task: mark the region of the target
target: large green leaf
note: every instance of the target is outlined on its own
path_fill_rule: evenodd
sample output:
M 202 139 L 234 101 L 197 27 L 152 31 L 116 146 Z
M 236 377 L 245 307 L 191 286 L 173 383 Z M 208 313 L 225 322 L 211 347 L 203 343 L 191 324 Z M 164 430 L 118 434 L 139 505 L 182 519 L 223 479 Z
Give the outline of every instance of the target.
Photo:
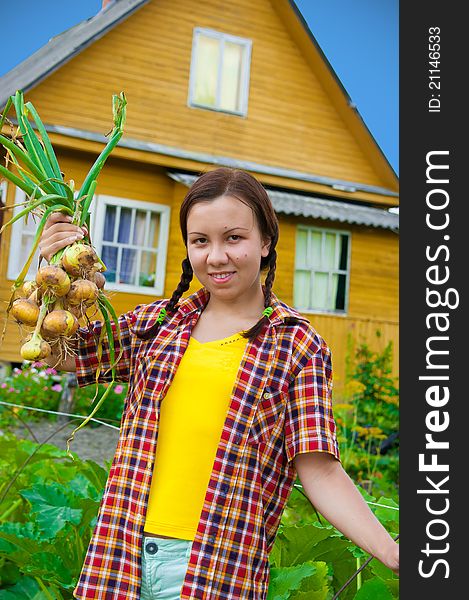
M 67 539 L 62 540 L 56 539 L 48 543 L 41 532 L 31 522 L 26 523 L 4 523 L 0 528 L 0 556 L 5 556 L 17 564 L 21 571 L 51 582 L 68 589 L 73 586 L 84 556 L 77 561 L 76 550 Z
M 69 498 L 62 492 L 61 487 L 58 483 L 50 483 L 46 484 L 37 484 L 30 488 L 20 492 L 22 496 L 30 502 L 31 506 L 31 512 L 35 517 L 36 522 L 44 534 L 46 539 L 52 539 L 64 528 L 67 523 L 75 525 L 79 524 L 83 513 L 82 509 L 72 507 Z
M 399 523 L 399 516 L 398 505 L 393 499 L 385 497 L 380 497 L 377 502 L 380 506 L 374 506 L 374 511 L 377 518 L 386 526 L 388 530 L 398 531 Z
M 299 589 L 299 591 L 292 594 L 292 599 L 297 600 L 326 600 L 330 595 L 328 568 L 325 562 L 313 562 L 312 564 L 315 568 L 315 573 L 303 580 Z
M 270 573 L 270 579 L 267 600 L 288 600 L 291 596 L 291 592 L 298 589 L 305 578 L 309 577 L 315 573 L 316 569 L 312 564 L 305 563 L 305 564 L 289 567 L 271 568 Z
M 41 589 L 36 580 L 30 577 L 22 577 L 15 585 L 8 588 L 0 590 L 0 600 L 50 600 L 51 596 L 47 596 Z
M 377 578 L 372 578 L 363 583 L 363 584 L 354 596 L 354 600 L 394 600 L 394 597 L 386 585 L 381 579 Z
M 370 563 L 370 568 L 372 573 L 377 576 L 384 581 L 392 593 L 397 597 L 399 592 L 399 577 L 393 573 L 393 571 L 387 567 L 377 559 L 373 559 Z
M 64 563 L 62 553 L 57 553 L 53 547 L 48 551 L 38 552 L 32 556 L 29 563 L 23 567 L 23 571 L 32 575 L 41 577 L 44 580 L 68 589 L 72 589 L 76 585 L 76 580 L 73 575 Z
M 314 550 L 318 543 L 325 539 L 329 538 L 335 531 L 332 527 L 323 527 L 316 524 L 311 524 L 307 525 L 296 525 L 287 527 L 283 527 L 281 533 L 278 534 L 272 551 L 270 557 L 272 564 L 278 567 L 285 566 L 291 566 L 303 563 L 317 557 Z
M 22 523 L 13 523 L 7 522 L 0 525 L 0 556 L 4 556 L 13 561 L 20 567 L 25 564 L 30 560 L 30 556 L 37 552 L 42 550 L 46 545 L 40 538 L 40 534 L 34 524 L 30 522 Z

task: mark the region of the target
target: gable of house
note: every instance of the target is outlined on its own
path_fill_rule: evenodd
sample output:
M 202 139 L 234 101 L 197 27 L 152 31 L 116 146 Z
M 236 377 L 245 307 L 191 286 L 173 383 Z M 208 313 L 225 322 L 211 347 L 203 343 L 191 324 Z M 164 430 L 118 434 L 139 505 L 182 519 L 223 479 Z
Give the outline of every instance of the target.
M 340 187 L 377 188 L 378 194 L 368 200 L 396 206 L 397 179 L 355 111 L 313 40 L 308 36 L 293 9 L 295 3 L 284 0 L 239 0 L 232 2 L 205 0 L 195 3 L 191 0 L 134 2 L 118 0 L 105 11 L 110 13 L 125 4 L 134 5 L 134 12 L 107 31 L 88 41 L 89 45 L 29 89 L 27 95 L 39 111 L 45 123 L 83 135 L 92 132 L 102 135 L 109 127 L 111 95 L 124 89 L 128 99 L 128 116 L 122 147 L 129 141 L 155 144 L 156 150 L 178 153 L 180 157 L 219 164 L 224 158 L 242 162 L 240 166 L 255 165 L 273 169 L 274 174 L 285 172 L 312 174 L 317 183 L 329 183 L 331 196 L 343 196 Z M 250 44 L 248 95 L 245 115 L 238 115 L 189 105 L 195 31 L 199 30 L 226 35 Z M 63 44 L 73 32 L 65 32 Z

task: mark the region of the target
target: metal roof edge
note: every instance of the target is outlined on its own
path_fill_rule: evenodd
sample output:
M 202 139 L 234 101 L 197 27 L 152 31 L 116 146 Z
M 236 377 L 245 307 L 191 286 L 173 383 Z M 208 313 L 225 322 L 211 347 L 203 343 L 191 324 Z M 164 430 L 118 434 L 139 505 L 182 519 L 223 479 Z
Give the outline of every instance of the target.
M 382 209 L 349 203 L 338 200 L 327 199 L 304 194 L 299 194 L 287 191 L 268 188 L 267 190 L 271 198 L 272 204 L 277 212 L 298 216 L 316 218 L 324 220 L 361 225 L 378 228 L 388 229 L 397 233 L 399 229 L 399 215 Z M 185 173 L 168 171 L 168 177 L 188 187 L 197 179 L 197 175 Z
M 208 164 L 242 169 L 258 173 L 325 185 L 337 190 L 353 192 L 360 191 L 391 197 L 399 197 L 398 193 L 382 187 L 332 178 L 281 167 L 277 167 L 224 156 L 219 156 L 201 152 L 186 150 L 152 142 L 148 142 L 124 136 L 119 142 L 118 146 L 125 148 L 191 160 Z M 104 143 L 104 136 L 93 132 L 55 125 L 45 125 L 46 131 L 61 134 L 65 136 Z

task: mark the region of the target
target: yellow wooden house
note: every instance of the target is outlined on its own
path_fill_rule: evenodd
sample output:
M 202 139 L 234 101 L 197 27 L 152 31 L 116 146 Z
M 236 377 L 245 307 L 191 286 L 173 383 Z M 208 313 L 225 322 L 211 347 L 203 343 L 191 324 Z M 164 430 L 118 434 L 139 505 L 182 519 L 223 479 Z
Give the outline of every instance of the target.
M 124 90 L 128 103 L 124 135 L 100 174 L 92 224 L 92 241 L 108 267 L 106 288 L 118 313 L 171 294 L 179 280 L 181 262 L 185 255 L 178 223 L 178 208 L 191 182 L 202 172 L 220 165 L 243 168 L 258 177 L 268 190 L 281 224 L 275 291 L 280 298 L 306 315 L 332 348 L 337 391 L 343 388 L 348 339 L 367 340 L 375 347 L 379 330 L 381 347 L 391 339 L 394 343 L 394 364 L 396 369 L 398 332 L 398 215 L 388 210 L 398 206 L 398 180 L 305 23 L 293 0 L 106 0 L 99 13 L 54 38 L 0 80 L 0 106 L 19 88 L 34 105 L 46 126 L 66 179 L 74 179 L 77 189 L 105 143 L 112 121 L 111 96 Z M 26 258 L 34 230 L 34 222 L 19 222 L 2 234 L 0 261 L 0 298 L 4 302 Z M 0 351 L 0 361 L 20 362 L 18 325 L 10 321 Z M 0 185 L 2 203 L 20 202 L 25 194 L 5 182 Z

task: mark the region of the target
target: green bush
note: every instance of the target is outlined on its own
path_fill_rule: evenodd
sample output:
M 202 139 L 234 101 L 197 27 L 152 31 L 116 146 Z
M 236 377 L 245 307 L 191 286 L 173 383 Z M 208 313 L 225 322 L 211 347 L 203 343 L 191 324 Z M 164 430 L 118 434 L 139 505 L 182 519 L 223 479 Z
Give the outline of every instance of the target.
M 50 445 L 40 445 L 27 440 L 20 440 L 11 435 L 0 437 L 0 600 L 26 600 L 32 598 L 39 600 L 71 600 L 95 523 L 108 471 L 92 461 L 71 460 L 64 451 Z M 300 488 L 296 487 L 290 496 L 270 558 L 271 576 L 268 596 L 269 600 L 329 600 L 364 561 L 365 554 L 316 513 Z M 367 597 L 390 600 L 398 598 L 398 577 L 374 559 L 340 596 L 341 600 L 360 600 Z M 397 530 L 396 504 L 391 499 L 371 497 L 362 491 L 367 501 L 377 502 L 371 506 L 377 517 L 393 535 Z
M 68 373 L 60 372 L 44 363 L 25 361 L 20 368 L 15 368 L 0 384 L 0 400 L 6 402 L 32 408 L 53 411 L 58 411 L 59 404 L 67 386 L 71 384 Z M 121 417 L 128 384 L 113 384 L 111 390 L 103 404 L 97 412 L 94 418 L 119 425 Z M 6 429 L 10 426 L 18 424 L 18 420 L 34 421 L 45 420 L 54 422 L 58 419 L 55 414 L 18 407 L 10 407 L 0 404 L 0 429 Z M 90 385 L 82 388 L 72 387 L 73 400 L 72 413 L 87 416 L 101 397 L 108 386 L 107 384 L 99 384 L 97 394 L 95 385 Z M 88 426 L 93 427 L 99 425 L 92 421 Z
M 56 370 L 41 362 L 29 362 L 25 361 L 20 368 L 15 368 L 0 384 L 0 400 L 10 403 L 53 411 L 57 410 L 65 384 L 65 378 L 63 374 L 59 374 Z M 16 407 L 10 407 L 0 404 L 0 427 L 5 427 L 12 424 L 16 424 L 19 418 L 29 420 L 56 419 L 55 415 Z
M 115 383 L 103 403 L 94 416 L 95 419 L 113 424 L 118 426 L 120 422 L 124 405 L 124 402 L 127 391 L 128 385 L 124 384 Z M 83 415 L 88 415 L 107 389 L 108 384 L 99 384 L 97 396 L 96 395 L 96 385 L 91 385 L 80 388 L 74 388 L 74 414 Z M 86 426 L 95 427 L 100 424 L 92 421 Z
M 0 600 L 25 600 L 31 598 L 39 600 L 70 600 L 82 566 L 85 553 L 96 522 L 96 518 L 108 471 L 92 461 L 82 461 L 74 454 L 75 460 L 71 460 L 64 451 L 50 445 L 41 445 L 9 435 L 0 438 Z
M 344 395 L 341 401 L 334 401 L 334 410 L 342 462 L 345 469 L 354 480 L 375 495 L 386 495 L 397 498 L 399 471 L 399 392 L 396 384 L 398 379 L 392 376 L 392 344 L 391 342 L 380 352 L 372 350 L 367 344 L 362 343 L 357 346 L 348 358 L 347 378 Z

